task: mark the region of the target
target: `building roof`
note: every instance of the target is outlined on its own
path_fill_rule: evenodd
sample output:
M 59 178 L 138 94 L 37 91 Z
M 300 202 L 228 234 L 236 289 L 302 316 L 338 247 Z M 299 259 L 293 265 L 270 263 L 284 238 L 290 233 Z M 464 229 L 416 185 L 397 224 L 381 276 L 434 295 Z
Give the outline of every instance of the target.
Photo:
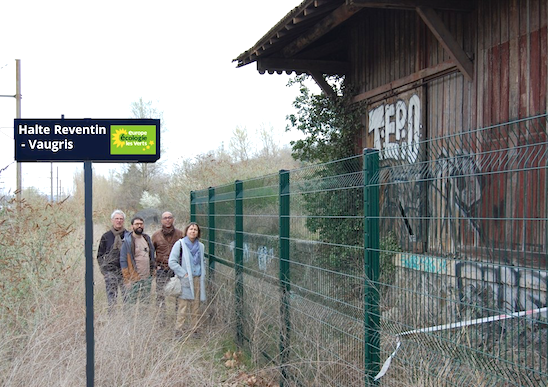
M 475 0 L 304 0 L 301 4 L 289 12 L 261 38 L 250 48 L 236 57 L 237 67 L 241 67 L 257 61 L 259 73 L 280 73 L 285 72 L 290 73 L 317 72 L 330 75 L 336 74 L 341 75 L 346 73 L 349 65 L 347 60 L 348 36 L 345 32 L 345 22 L 358 12 L 365 12 L 369 9 L 378 8 L 412 10 L 427 7 L 436 10 L 445 10 L 469 12 L 475 8 Z
M 233 60 L 237 62 L 237 67 L 241 67 L 264 58 L 282 58 L 287 57 L 287 53 L 282 52 L 285 48 L 289 46 L 320 21 L 329 15 L 337 8 L 345 3 L 345 0 L 306 0 L 289 12 L 260 39 L 259 39 L 255 45 L 239 55 Z M 272 73 L 276 70 L 258 69 L 262 74 L 266 71 Z M 278 70 L 280 72 L 286 70 Z

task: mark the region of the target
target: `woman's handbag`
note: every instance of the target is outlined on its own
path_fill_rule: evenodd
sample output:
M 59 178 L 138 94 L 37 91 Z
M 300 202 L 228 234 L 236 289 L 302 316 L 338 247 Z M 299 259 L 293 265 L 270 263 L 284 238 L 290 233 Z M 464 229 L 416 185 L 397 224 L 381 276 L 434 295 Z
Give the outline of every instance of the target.
M 175 276 L 170 278 L 164 289 L 164 292 L 165 296 L 172 296 L 176 297 L 181 296 L 182 293 L 181 284 L 179 277 Z

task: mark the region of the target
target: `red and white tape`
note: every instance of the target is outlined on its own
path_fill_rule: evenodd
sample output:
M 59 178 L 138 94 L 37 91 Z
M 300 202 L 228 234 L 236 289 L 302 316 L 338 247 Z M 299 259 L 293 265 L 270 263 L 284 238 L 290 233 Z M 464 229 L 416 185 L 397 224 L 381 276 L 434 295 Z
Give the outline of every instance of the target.
M 547 306 L 542 308 L 540 308 L 524 311 L 516 312 L 509 314 L 504 314 L 477 319 L 458 322 L 413 330 L 403 332 L 397 335 L 397 342 L 395 350 L 392 353 L 385 361 L 379 373 L 375 376 L 374 380 L 380 379 L 387 371 L 393 358 L 394 358 L 401 345 L 400 337 L 407 336 L 418 333 L 429 333 L 438 331 L 454 329 L 469 326 L 518 317 L 540 313 L 546 313 L 548 310 Z

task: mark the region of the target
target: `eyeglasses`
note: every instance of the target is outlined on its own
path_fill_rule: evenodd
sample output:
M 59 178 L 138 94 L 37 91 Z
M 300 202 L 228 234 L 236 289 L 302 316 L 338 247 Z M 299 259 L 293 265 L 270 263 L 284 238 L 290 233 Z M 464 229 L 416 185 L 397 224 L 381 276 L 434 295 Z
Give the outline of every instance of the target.
M 164 220 L 174 219 L 173 218 L 173 216 L 167 216 L 165 217 L 161 218 Z

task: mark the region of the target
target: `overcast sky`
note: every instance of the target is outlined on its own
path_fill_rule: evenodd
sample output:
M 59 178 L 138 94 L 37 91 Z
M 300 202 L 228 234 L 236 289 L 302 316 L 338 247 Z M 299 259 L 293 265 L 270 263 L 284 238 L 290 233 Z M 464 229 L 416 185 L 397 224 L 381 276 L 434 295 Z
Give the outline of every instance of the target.
M 167 133 L 161 140 L 168 153 L 161 156 L 168 166 L 181 157 L 191 157 L 218 148 L 223 142 L 227 145 L 235 126 L 246 127 L 251 134 L 262 126 L 275 129 L 282 143 L 287 143 L 290 135 L 294 139 L 298 134 L 285 135 L 286 115 L 293 112 L 291 104 L 297 92 L 297 87 L 285 87 L 290 75 L 258 74 L 255 63 L 238 69 L 232 60 L 249 48 L 301 1 L 297 0 L 241 0 L 234 2 L 221 0 L 178 2 L 170 0 L 144 1 L 113 0 L 93 2 L 26 0 L 8 0 L 0 2 L 0 24 L 2 31 L 0 42 L 0 95 L 15 95 L 15 59 L 21 59 L 22 75 L 22 118 L 48 119 L 64 116 L 68 119 L 93 118 L 130 118 L 132 103 L 142 97 L 163 112 Z M 13 190 L 15 186 L 13 127 L 16 106 L 14 98 L 2 97 L 0 103 L 0 168 L 9 167 L 0 174 L 0 188 Z M 36 186 L 47 194 L 50 190 L 50 163 L 23 163 L 23 187 Z M 61 183 L 65 189 L 72 189 L 72 173 L 83 163 L 54 163 L 54 179 L 59 168 Z M 105 166 L 94 165 L 94 171 L 105 172 Z

